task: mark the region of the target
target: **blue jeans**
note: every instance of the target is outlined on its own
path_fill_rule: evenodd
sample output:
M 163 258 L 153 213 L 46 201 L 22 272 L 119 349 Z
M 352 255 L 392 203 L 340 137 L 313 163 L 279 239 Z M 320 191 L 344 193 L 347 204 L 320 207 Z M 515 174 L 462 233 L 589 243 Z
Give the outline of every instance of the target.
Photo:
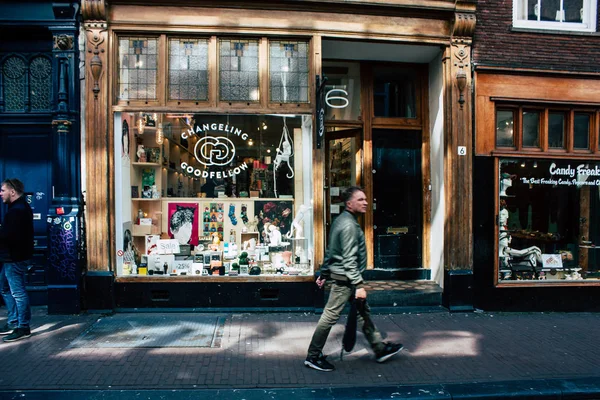
M 13 326 L 21 328 L 29 328 L 31 319 L 31 310 L 28 296 L 25 284 L 25 278 L 28 266 L 31 265 L 31 261 L 20 261 L 18 262 L 5 262 L 0 272 L 0 292 L 3 298 L 7 308 L 7 322 L 9 326 Z

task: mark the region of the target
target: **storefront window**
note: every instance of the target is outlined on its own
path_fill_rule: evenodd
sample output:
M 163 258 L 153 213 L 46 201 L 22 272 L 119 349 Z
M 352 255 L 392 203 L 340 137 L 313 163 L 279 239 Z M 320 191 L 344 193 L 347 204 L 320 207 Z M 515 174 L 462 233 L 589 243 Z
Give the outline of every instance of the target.
M 219 75 L 220 99 L 223 101 L 250 101 L 254 102 L 259 100 L 259 44 L 258 40 L 233 40 L 221 39 L 219 42 Z
M 309 73 L 308 51 L 309 47 L 308 42 L 302 41 L 270 41 L 269 44 L 270 102 L 274 102 L 289 103 L 308 102 L 309 98 Z
M 119 276 L 134 276 L 155 275 L 160 277 L 214 275 L 309 275 L 313 273 L 312 256 L 312 116 L 276 115 L 163 114 L 115 113 L 116 186 L 117 220 L 117 263 Z M 174 239 L 179 246 L 175 254 L 164 254 L 162 240 Z
M 126 37 L 121 37 L 119 40 L 119 68 L 118 95 L 120 100 L 153 100 L 157 98 L 157 89 L 158 39 L 154 38 Z
M 600 185 L 600 163 L 568 160 L 522 159 L 500 159 L 499 184 L 498 247 L 499 251 L 498 276 L 500 282 L 529 281 L 548 281 L 595 280 L 600 278 Z
M 174 100 L 197 100 L 204 101 L 208 100 L 208 40 L 184 39 L 169 39 L 169 99 Z

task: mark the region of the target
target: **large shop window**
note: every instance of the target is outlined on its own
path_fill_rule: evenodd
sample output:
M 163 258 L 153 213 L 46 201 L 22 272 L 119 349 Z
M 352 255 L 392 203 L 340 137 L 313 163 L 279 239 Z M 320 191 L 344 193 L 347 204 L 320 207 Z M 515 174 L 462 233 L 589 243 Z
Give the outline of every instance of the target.
M 594 0 L 514 0 L 513 7 L 513 27 L 523 28 L 572 31 L 594 32 L 596 28 L 596 18 L 597 2 Z
M 499 160 L 498 271 L 499 282 L 534 281 L 544 282 L 553 281 L 573 281 L 596 280 L 600 279 L 600 162 L 554 159 L 503 158 Z
M 171 277 L 210 276 L 285 275 L 313 275 L 312 246 L 312 178 L 311 147 L 312 119 L 310 115 L 252 115 L 115 113 L 115 149 L 116 189 L 117 263 L 118 276 L 136 277 L 150 275 L 164 280 Z

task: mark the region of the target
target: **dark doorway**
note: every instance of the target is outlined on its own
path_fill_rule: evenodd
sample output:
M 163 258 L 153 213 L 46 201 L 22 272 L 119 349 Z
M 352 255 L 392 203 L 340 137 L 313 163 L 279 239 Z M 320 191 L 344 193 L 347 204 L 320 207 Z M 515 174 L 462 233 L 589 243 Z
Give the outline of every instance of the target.
M 421 156 L 421 131 L 414 131 L 374 129 L 373 134 L 373 210 L 374 232 L 374 268 L 395 269 L 422 268 L 422 189 Z

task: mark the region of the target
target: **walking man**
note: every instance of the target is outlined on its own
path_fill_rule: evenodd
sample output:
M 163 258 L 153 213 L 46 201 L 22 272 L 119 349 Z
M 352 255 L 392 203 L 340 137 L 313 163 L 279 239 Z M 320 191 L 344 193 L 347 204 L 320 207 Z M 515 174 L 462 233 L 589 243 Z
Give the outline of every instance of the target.
M 321 275 L 317 280 L 317 285 L 322 288 L 326 279 L 333 279 L 329 298 L 312 338 L 304 364 L 308 367 L 321 371 L 331 371 L 335 369 L 334 365 L 328 362 L 322 352 L 331 328 L 337 323 L 346 303 L 354 299 L 366 299 L 367 295 L 361 273 L 366 269 L 367 257 L 366 251 L 365 238 L 361 228 L 357 221 L 357 216 L 366 212 L 368 203 L 364 191 L 358 187 L 350 187 L 343 192 L 341 197 L 345 204 L 345 210 L 336 218 L 331 227 L 329 245 L 327 256 L 321 271 Z M 358 316 L 358 321 L 375 355 L 377 362 L 382 363 L 402 350 L 402 344 L 388 343 L 382 341 L 381 334 L 370 321 L 370 310 L 367 303 Z
M 29 300 L 25 285 L 25 278 L 27 269 L 31 262 L 34 247 L 33 214 L 29 205 L 25 200 L 23 183 L 17 179 L 5 179 L 0 186 L 0 195 L 4 204 L 9 205 L 0 229 L 0 245 L 8 254 L 0 273 L 0 291 L 7 308 L 7 322 L 0 330 L 0 335 L 5 335 L 3 342 L 11 342 L 31 337 L 30 328 L 31 312 Z

